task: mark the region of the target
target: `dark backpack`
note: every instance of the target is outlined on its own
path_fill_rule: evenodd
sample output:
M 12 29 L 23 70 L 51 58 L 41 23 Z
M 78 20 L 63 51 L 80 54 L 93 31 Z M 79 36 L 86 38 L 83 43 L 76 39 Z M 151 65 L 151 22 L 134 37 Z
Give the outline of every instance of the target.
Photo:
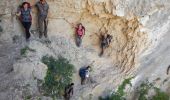
M 86 76 L 86 68 L 82 68 L 79 70 L 79 74 L 81 78 L 85 78 Z

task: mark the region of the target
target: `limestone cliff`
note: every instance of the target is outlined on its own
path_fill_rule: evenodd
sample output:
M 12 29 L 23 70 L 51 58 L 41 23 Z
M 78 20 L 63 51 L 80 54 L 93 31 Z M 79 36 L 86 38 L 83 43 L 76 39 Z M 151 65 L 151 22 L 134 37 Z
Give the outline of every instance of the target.
M 166 75 L 166 69 L 169 64 L 169 50 L 170 42 L 168 33 L 170 24 L 169 16 L 170 14 L 169 9 L 170 1 L 164 0 L 47 0 L 50 7 L 48 19 L 48 33 L 51 44 L 47 44 L 42 40 L 38 39 L 37 22 L 36 24 L 37 16 L 37 11 L 34 5 L 37 0 L 27 0 L 33 5 L 33 24 L 31 28 L 32 33 L 30 43 L 26 43 L 24 39 L 24 32 L 20 23 L 16 16 L 14 15 L 18 6 L 25 0 L 0 0 L 0 27 L 2 27 L 2 32 L 0 32 L 0 70 L 1 74 L 0 92 L 0 96 L 1 100 L 20 100 L 29 93 L 35 100 L 37 96 L 45 100 L 51 99 L 50 98 L 42 96 L 39 92 L 36 79 L 43 79 L 46 73 L 47 67 L 40 61 L 42 57 L 47 54 L 52 55 L 57 58 L 59 54 L 70 60 L 73 65 L 77 68 L 73 79 L 76 85 L 73 100 L 89 100 L 90 97 L 93 100 L 97 100 L 99 96 L 108 94 L 120 84 L 124 78 L 135 76 L 133 83 L 134 88 L 143 80 L 148 79 L 152 81 L 159 77 L 162 79 L 156 84 L 162 88 L 170 94 L 170 80 L 168 75 Z M 85 66 L 92 63 L 93 62 L 93 66 L 92 79 L 96 82 L 82 86 L 80 84 L 80 80 L 78 74 L 79 67 Z M 74 37 L 74 29 L 71 24 L 72 23 L 76 24 L 80 22 L 86 27 L 86 34 L 81 48 L 76 47 Z M 99 37 L 100 33 L 106 31 L 114 37 L 111 46 L 105 52 L 104 57 L 99 57 L 100 49 Z M 26 45 L 36 50 L 34 53 L 30 52 L 28 53 L 27 57 L 21 57 L 19 53 L 21 48 L 25 47 Z M 162 84 L 163 79 L 167 79 L 167 83 Z M 132 92 L 129 92 L 133 94 L 133 88 L 131 88 Z M 132 99 L 130 95 L 129 99 Z

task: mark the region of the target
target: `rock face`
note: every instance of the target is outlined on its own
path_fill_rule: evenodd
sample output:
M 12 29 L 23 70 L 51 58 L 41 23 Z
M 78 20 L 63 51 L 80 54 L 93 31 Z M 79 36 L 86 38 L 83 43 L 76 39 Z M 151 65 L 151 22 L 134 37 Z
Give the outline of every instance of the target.
M 47 67 L 40 62 L 43 55 L 52 55 L 57 58 L 59 54 L 70 60 L 72 64 L 74 64 L 76 68 L 76 72 L 73 78 L 76 86 L 74 95 L 72 99 L 75 100 L 89 100 L 90 98 L 93 100 L 97 100 L 99 96 L 107 94 L 118 86 L 124 78 L 136 76 L 133 82 L 133 87 L 138 86 L 142 80 L 148 79 L 152 82 L 159 77 L 161 80 L 155 83 L 170 94 L 170 77 L 166 73 L 167 66 L 169 65 L 169 50 L 170 42 L 168 33 L 170 24 L 169 16 L 170 14 L 169 9 L 170 2 L 166 0 L 47 0 L 50 7 L 48 19 L 48 33 L 51 44 L 47 44 L 38 38 L 37 25 L 37 11 L 34 5 L 37 1 L 35 0 L 28 0 L 33 6 L 33 21 L 31 29 L 32 33 L 31 40 L 29 43 L 25 43 L 23 29 L 19 21 L 14 15 L 18 6 L 25 0 L 0 0 L 0 27 L 2 27 L 2 33 L 0 30 L 0 51 L 2 49 L 0 62 L 6 63 L 10 60 L 10 64 L 0 64 L 1 79 L 0 88 L 0 96 L 1 100 L 19 100 L 31 95 L 33 99 L 40 97 L 45 100 L 49 98 L 43 96 L 39 93 L 37 85 L 37 79 L 41 80 L 45 78 Z M 80 85 L 80 80 L 78 74 L 79 67 L 90 65 L 94 61 L 93 66 L 92 79 L 96 82 L 83 86 Z M 86 27 L 86 34 L 83 39 L 83 43 L 80 48 L 76 47 L 74 37 L 74 29 L 71 24 L 76 24 L 81 22 Z M 114 37 L 110 47 L 105 52 L 103 56 L 99 58 L 100 48 L 100 43 L 99 38 L 100 34 L 106 31 Z M 22 57 L 19 55 L 20 49 L 26 46 L 26 45 L 36 50 L 36 52 L 29 52 L 26 57 Z M 167 80 L 164 85 L 163 82 L 166 78 Z M 128 99 L 132 99 L 131 95 Z M 7 48 L 9 50 L 2 50 Z

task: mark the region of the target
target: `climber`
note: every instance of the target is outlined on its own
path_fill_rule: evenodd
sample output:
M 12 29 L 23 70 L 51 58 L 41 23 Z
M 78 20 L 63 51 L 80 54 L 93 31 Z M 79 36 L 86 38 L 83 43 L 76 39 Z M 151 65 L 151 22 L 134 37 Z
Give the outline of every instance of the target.
M 49 6 L 45 0 L 41 0 L 37 2 L 35 6 L 38 8 L 38 24 L 40 35 L 39 33 L 39 38 L 42 38 L 43 34 L 47 39 L 47 31 L 48 19 L 47 18 L 48 14 Z
M 169 74 L 170 66 L 170 64 L 167 69 L 167 76 Z
M 101 50 L 100 56 L 102 56 L 104 52 L 105 49 L 108 48 L 111 42 L 113 37 L 109 34 L 104 34 L 103 36 L 101 33 L 101 39 L 100 37 L 101 42 L 101 46 L 102 52 Z
M 80 67 L 79 74 L 80 78 L 81 76 L 81 85 L 84 85 L 89 78 L 89 74 L 91 67 L 89 66 L 81 68 Z
M 73 93 L 73 89 L 74 83 L 69 84 L 66 88 L 65 86 L 64 96 L 65 100 L 70 100 L 71 96 L 72 98 Z
M 74 26 L 76 34 L 76 44 L 79 48 L 82 42 L 82 39 L 85 34 L 85 27 L 80 23 L 75 26 L 72 24 Z
M 25 30 L 26 36 L 26 41 L 29 41 L 30 35 L 31 37 L 30 33 L 30 29 L 32 22 L 32 16 L 30 3 L 26 2 L 23 2 L 20 8 L 20 10 L 19 8 L 16 14 L 16 16 L 18 16 Z

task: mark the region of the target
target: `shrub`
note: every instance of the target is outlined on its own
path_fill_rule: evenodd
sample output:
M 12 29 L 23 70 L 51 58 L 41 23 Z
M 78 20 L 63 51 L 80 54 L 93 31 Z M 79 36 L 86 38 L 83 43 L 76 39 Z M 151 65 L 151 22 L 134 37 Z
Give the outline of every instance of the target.
M 164 92 L 162 92 L 159 88 L 155 88 L 156 93 L 152 98 L 151 100 L 170 100 L 170 96 L 169 96 Z
M 31 100 L 32 96 L 31 95 L 27 95 L 24 99 L 25 100 Z
M 43 86 L 43 87 L 45 94 L 45 95 L 50 96 L 54 98 L 57 98 L 62 96 L 64 92 L 65 87 L 72 82 L 72 77 L 74 70 L 74 66 L 71 64 L 70 64 L 68 60 L 62 57 L 61 56 L 56 59 L 53 57 L 44 56 L 42 59 L 42 62 L 48 66 L 47 75 L 46 73 L 45 81 L 42 86 Z
M 138 96 L 139 100 L 147 100 L 146 94 L 147 95 L 150 88 L 151 88 L 152 84 L 150 84 L 145 82 L 141 84 L 140 87 L 138 87 L 139 98 Z
M 101 97 L 99 97 L 99 100 L 125 100 L 125 98 L 123 97 L 125 94 L 124 90 L 127 84 L 130 84 L 131 86 L 131 82 L 130 82 L 133 77 L 126 79 L 122 82 L 122 83 L 118 88 L 118 90 L 110 95 L 107 96 L 103 98 Z
M 26 56 L 26 54 L 28 51 L 35 52 L 35 50 L 31 48 L 30 48 L 27 46 L 25 47 L 20 50 L 20 54 L 23 56 Z
M 148 91 L 151 89 L 154 89 L 156 93 L 152 98 L 151 96 L 151 100 L 169 100 L 170 96 L 169 96 L 164 92 L 163 92 L 158 88 L 153 86 L 153 84 L 148 82 L 147 80 L 147 82 L 143 82 L 140 86 L 139 88 L 138 86 L 138 93 L 139 95 L 138 100 L 148 100 L 148 98 L 146 96 L 148 95 Z
M 118 93 L 122 96 L 126 95 L 125 94 L 124 90 L 126 86 L 126 85 L 130 84 L 128 85 L 132 86 L 131 82 L 130 82 L 133 77 L 127 79 L 125 79 L 122 84 L 118 87 L 117 93 Z
M 137 94 L 135 95 L 138 95 L 138 99 L 136 100 L 148 100 L 148 93 L 150 89 L 154 89 L 156 94 L 152 97 L 151 98 L 150 100 L 168 100 L 170 99 L 170 95 L 169 97 L 165 92 L 162 92 L 159 88 L 155 87 L 154 87 L 152 83 L 149 83 L 149 81 L 145 81 L 147 82 L 143 82 L 138 88 L 137 86 Z M 128 84 L 132 85 L 131 84 L 130 82 L 132 78 L 128 78 L 127 80 L 126 78 L 118 88 L 118 90 L 110 95 L 106 96 L 105 98 L 99 97 L 99 100 L 127 100 L 124 98 L 125 94 L 124 90 L 127 84 Z

